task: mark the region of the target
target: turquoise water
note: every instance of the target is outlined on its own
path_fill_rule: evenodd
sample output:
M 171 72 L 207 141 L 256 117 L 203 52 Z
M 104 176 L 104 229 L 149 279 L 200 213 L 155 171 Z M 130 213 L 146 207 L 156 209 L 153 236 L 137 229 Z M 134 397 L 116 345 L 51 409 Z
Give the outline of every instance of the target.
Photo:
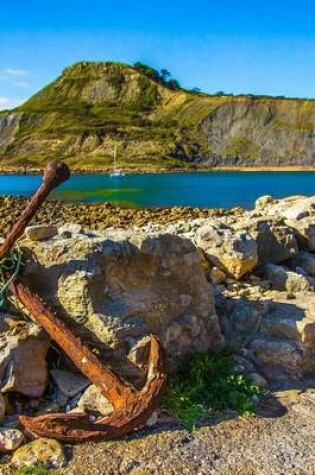
M 178 173 L 156 174 L 131 174 L 119 179 L 114 179 L 105 174 L 89 175 L 75 175 L 57 191 L 53 193 L 53 197 L 58 199 L 90 202 L 97 201 L 109 201 L 124 207 L 147 207 L 183 205 L 197 207 L 226 207 L 241 206 L 247 208 L 252 207 L 255 200 L 260 196 L 268 194 L 279 198 L 294 194 L 315 195 L 315 172 L 210 172 L 208 173 Z M 9 175 L 1 175 L 0 180 L 0 194 L 6 194 L 22 196 L 28 196 L 33 193 L 41 182 L 41 178 L 37 176 Z

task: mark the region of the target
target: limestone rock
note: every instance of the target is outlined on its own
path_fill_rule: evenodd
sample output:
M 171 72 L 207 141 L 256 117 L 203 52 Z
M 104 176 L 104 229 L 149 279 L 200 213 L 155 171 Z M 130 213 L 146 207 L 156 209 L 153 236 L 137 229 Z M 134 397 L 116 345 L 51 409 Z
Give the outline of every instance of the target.
M 223 341 L 218 319 L 215 313 L 213 288 L 206 278 L 200 262 L 200 257 L 194 244 L 187 239 L 166 234 L 148 236 L 139 232 L 112 230 L 104 236 L 88 237 L 84 235 L 77 235 L 69 239 L 56 238 L 50 241 L 33 243 L 31 249 L 37 255 L 37 264 L 25 267 L 25 275 L 30 286 L 49 303 L 53 306 L 60 316 L 76 323 L 76 331 L 88 341 L 102 349 L 108 349 L 108 345 L 116 351 L 116 355 L 127 356 L 130 347 L 129 338 L 138 340 L 153 333 L 158 335 L 164 344 L 169 359 L 199 350 L 219 347 Z
M 292 263 L 294 267 L 300 267 L 308 274 L 315 277 L 315 254 L 313 254 L 306 252 L 301 251 L 300 253 L 296 255 L 292 262 Z
M 58 441 L 47 438 L 40 438 L 17 449 L 12 458 L 12 463 L 16 468 L 25 467 L 43 466 L 46 468 L 53 468 L 62 467 L 66 461 L 62 446 Z
M 18 392 L 26 396 L 34 397 L 38 397 L 42 395 L 45 389 L 48 378 L 47 368 L 45 359 L 49 346 L 49 339 L 46 333 L 36 325 L 31 323 L 20 322 L 15 328 L 0 334 L 0 387 L 2 392 Z
M 297 239 L 300 245 L 307 250 L 315 251 L 315 226 L 314 222 L 315 214 L 315 196 L 309 197 L 294 196 L 286 199 L 280 200 L 275 204 L 268 205 L 263 213 L 265 215 L 282 217 L 287 225 L 291 227 L 294 231 Z
M 72 223 L 65 223 L 63 226 L 59 227 L 58 232 L 59 235 L 64 238 L 70 238 L 75 235 L 83 233 L 83 229 L 81 225 Z
M 297 329 L 299 333 L 301 336 L 301 340 L 305 347 L 312 350 L 315 350 L 315 319 L 313 318 L 307 318 L 307 317 L 302 320 L 298 322 L 297 323 Z
M 56 226 L 48 225 L 33 225 L 26 228 L 25 233 L 26 238 L 32 241 L 39 241 L 52 238 L 58 234 L 58 230 Z
M 283 218 L 290 220 L 300 220 L 306 217 L 315 216 L 315 197 L 303 198 L 298 200 L 290 206 L 283 210 Z
M 277 202 L 269 195 L 264 195 L 266 196 L 259 197 L 255 202 L 255 209 L 257 210 L 261 210 L 265 209 L 266 205 L 268 205 Z
M 262 338 L 254 340 L 251 344 L 251 347 L 256 357 L 260 360 L 263 365 L 269 365 L 280 368 L 284 370 L 294 372 L 296 376 L 301 376 L 303 365 L 303 354 L 297 344 L 291 341 L 285 340 L 269 340 Z
M 219 285 L 225 282 L 227 278 L 226 274 L 217 267 L 213 267 L 210 272 L 210 275 L 209 275 L 211 282 L 215 285 Z
M 315 359 L 315 295 L 313 291 L 293 292 L 295 299 L 288 299 L 288 291 L 262 291 L 256 295 L 243 298 L 233 291 L 225 290 L 224 294 L 220 296 L 217 307 L 222 326 L 227 342 L 236 346 L 242 346 L 247 358 L 273 382 L 281 380 L 295 380 L 306 375 L 314 375 Z M 255 367 L 246 372 L 247 375 L 255 372 Z M 239 362 L 238 366 L 244 366 L 243 362 Z M 243 347 L 245 341 L 247 349 Z
M 285 219 L 299 220 L 304 217 L 309 216 L 314 214 L 314 207 L 315 197 L 308 197 L 301 195 L 295 195 L 279 200 L 273 200 L 269 202 L 265 202 L 265 204 L 260 210 L 261 215 L 275 216 L 279 217 L 280 216 Z
M 265 274 L 266 278 L 270 281 L 274 289 L 279 290 L 286 290 L 290 292 L 308 291 L 310 288 L 310 284 L 307 278 L 304 276 L 295 272 L 289 271 L 283 267 L 272 264 L 267 264 L 265 267 Z
M 80 399 L 78 403 L 78 408 L 83 410 L 81 412 L 98 412 L 104 416 L 108 416 L 112 413 L 114 409 L 110 402 L 102 395 L 100 389 L 94 385 L 90 385 L 86 390 Z
M 14 429 L 0 428 L 0 453 L 5 453 L 13 451 L 17 449 L 24 441 L 24 435 L 20 430 L 16 429 Z
M 241 277 L 255 268 L 258 262 L 257 244 L 254 241 L 248 234 L 234 232 L 231 228 L 213 223 L 212 226 L 209 222 L 197 230 L 196 241 L 197 245 L 202 248 L 212 265 L 218 267 L 224 272 L 236 279 L 240 279 Z
M 254 239 L 258 247 L 259 264 L 272 263 L 276 264 L 287 260 L 295 256 L 298 252 L 298 244 L 293 230 L 281 220 L 277 219 L 264 219 L 260 218 L 256 219 L 251 218 L 247 221 L 240 220 L 235 227 L 238 229 L 243 229 Z
M 296 237 L 299 243 L 302 248 L 308 251 L 315 251 L 315 220 L 314 215 L 310 217 L 305 217 L 299 220 L 286 220 L 287 224 L 294 230 Z
M 73 397 L 84 390 L 90 384 L 89 380 L 82 375 L 78 373 L 74 373 L 67 371 L 57 369 L 55 370 L 51 370 L 50 372 L 54 381 L 58 387 L 62 392 L 64 394 L 69 397 Z

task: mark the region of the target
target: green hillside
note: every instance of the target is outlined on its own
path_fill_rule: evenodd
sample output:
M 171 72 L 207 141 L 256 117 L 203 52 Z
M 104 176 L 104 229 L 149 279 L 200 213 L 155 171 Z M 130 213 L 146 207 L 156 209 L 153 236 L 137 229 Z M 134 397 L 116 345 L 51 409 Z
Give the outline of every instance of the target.
M 208 95 L 181 89 L 177 82 L 150 69 L 138 64 L 134 67 L 118 63 L 94 63 L 82 62 L 65 69 L 60 77 L 40 91 L 21 106 L 12 111 L 0 112 L 0 167 L 41 168 L 48 159 L 63 158 L 75 169 L 106 169 L 111 167 L 113 144 L 118 145 L 121 165 L 128 169 L 154 170 L 192 167 L 249 166 L 315 166 L 314 140 L 315 116 L 315 102 L 308 100 L 291 100 L 249 96 Z

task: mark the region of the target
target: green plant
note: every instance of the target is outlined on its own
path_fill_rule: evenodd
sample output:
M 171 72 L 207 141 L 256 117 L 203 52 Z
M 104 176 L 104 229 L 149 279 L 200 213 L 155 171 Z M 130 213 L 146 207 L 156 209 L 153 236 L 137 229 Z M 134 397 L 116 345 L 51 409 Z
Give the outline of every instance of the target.
M 208 353 L 197 352 L 183 362 L 176 374 L 170 376 L 167 386 L 163 402 L 163 406 L 168 410 L 176 415 L 179 419 L 188 429 L 192 429 L 210 409 L 212 413 L 221 412 L 229 409 L 234 410 L 243 415 L 250 415 L 256 413 L 252 399 L 254 395 L 259 397 L 263 394 L 262 390 L 253 384 L 242 375 L 232 373 L 233 357 L 231 350 L 224 350 L 217 353 L 208 352 Z
M 58 475 L 61 473 L 55 470 L 51 470 L 41 465 L 42 466 L 32 467 L 23 467 L 16 471 L 14 475 Z

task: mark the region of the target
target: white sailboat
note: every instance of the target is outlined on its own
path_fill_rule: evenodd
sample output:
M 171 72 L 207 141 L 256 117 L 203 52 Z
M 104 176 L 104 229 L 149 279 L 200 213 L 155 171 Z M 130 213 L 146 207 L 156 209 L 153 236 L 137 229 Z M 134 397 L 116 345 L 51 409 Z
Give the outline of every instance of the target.
M 117 168 L 117 147 L 115 144 L 114 149 L 113 156 L 114 160 L 114 164 L 113 171 L 110 173 L 110 177 L 113 178 L 121 178 L 125 176 L 125 174 L 122 170 Z

